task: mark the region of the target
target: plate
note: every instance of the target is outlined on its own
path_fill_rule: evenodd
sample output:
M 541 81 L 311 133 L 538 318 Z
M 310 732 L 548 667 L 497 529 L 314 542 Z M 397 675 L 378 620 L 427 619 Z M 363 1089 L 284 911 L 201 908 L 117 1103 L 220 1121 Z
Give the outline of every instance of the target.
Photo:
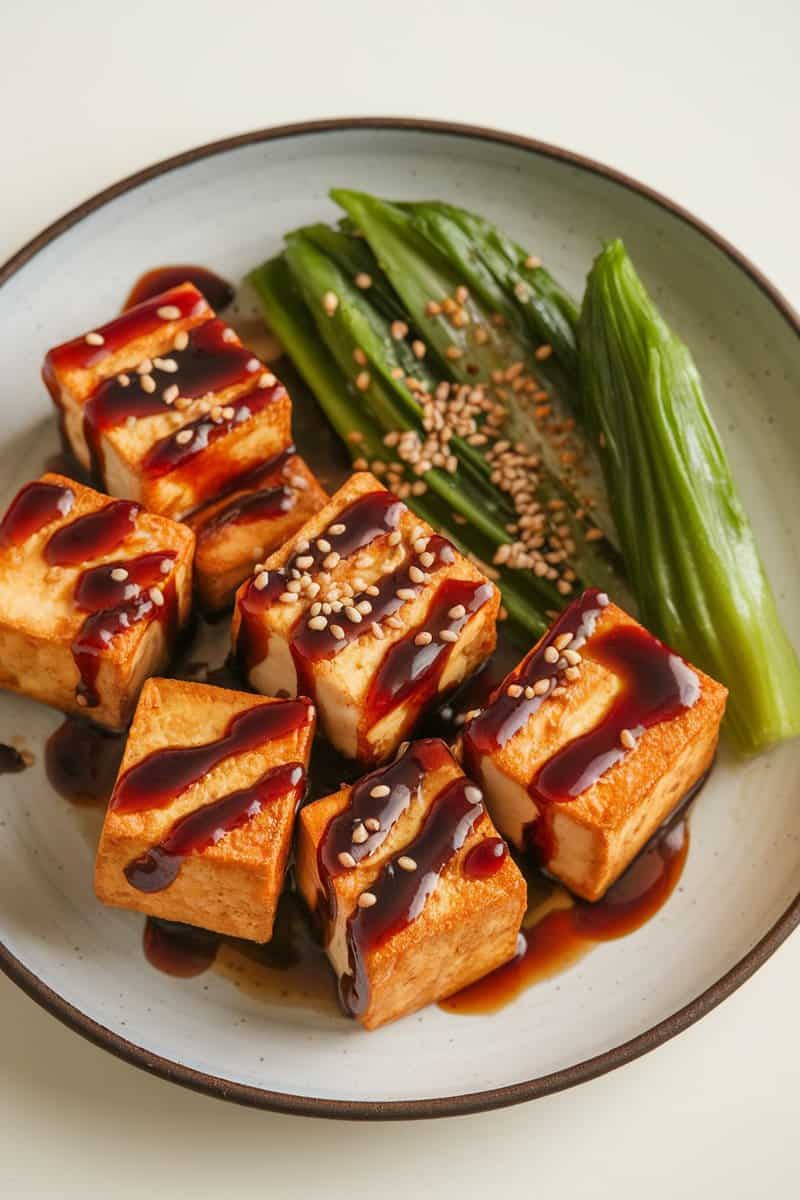
M 169 1079 L 241 1103 L 305 1114 L 373 1118 L 451 1115 L 513 1103 L 582 1082 L 652 1049 L 710 1010 L 762 964 L 800 920 L 800 807 L 797 803 L 799 745 L 787 745 L 752 762 L 740 762 L 726 748 L 692 815 L 690 853 L 680 884 L 660 912 L 636 934 L 603 944 L 563 973 L 539 984 L 493 1015 L 464 1016 L 433 1008 L 371 1034 L 329 1011 L 261 996 L 219 971 L 182 981 L 152 970 L 142 961 L 142 917 L 101 908 L 92 894 L 92 867 L 99 815 L 68 804 L 47 785 L 42 762 L 43 742 L 61 719 L 34 703 L 3 695 L 0 699 L 0 741 L 22 737 L 37 761 L 22 774 L 0 776 L 0 961 L 11 978 L 70 1027 L 125 1059 Z M 544 257 L 555 274 L 579 296 L 586 271 L 603 238 L 620 234 L 666 315 L 692 346 L 794 642 L 800 639 L 800 523 L 790 519 L 800 508 L 799 320 L 766 280 L 737 251 L 674 204 L 607 168 L 531 140 L 470 127 L 391 119 L 344 119 L 260 131 L 193 150 L 126 179 L 77 208 L 34 239 L 0 271 L 0 324 L 4 337 L 0 471 L 3 504 L 57 446 L 54 415 L 37 373 L 46 347 L 98 322 L 119 307 L 131 283 L 146 268 L 164 262 L 200 262 L 235 280 L 280 245 L 282 231 L 335 215 L 326 190 L 337 183 L 399 198 L 445 197 L 487 214 Z

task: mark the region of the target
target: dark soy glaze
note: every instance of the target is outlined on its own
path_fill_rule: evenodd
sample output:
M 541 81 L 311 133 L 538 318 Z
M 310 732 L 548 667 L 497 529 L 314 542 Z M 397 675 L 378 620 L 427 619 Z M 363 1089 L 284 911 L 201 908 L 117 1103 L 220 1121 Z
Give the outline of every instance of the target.
M 84 571 L 79 578 L 74 595 L 75 604 L 80 609 L 88 612 L 116 608 L 138 596 L 141 590 L 163 583 L 164 577 L 171 572 L 176 556 L 174 551 L 149 552 L 135 558 L 110 561 Z M 112 572 L 123 568 L 127 573 L 127 579 L 119 581 L 112 578 Z
M 111 795 L 124 751 L 125 735 L 113 734 L 93 724 L 68 716 L 64 721 L 47 739 L 44 759 L 46 775 L 51 786 L 63 798 L 76 805 L 105 807 Z
M 217 504 L 222 500 L 231 497 L 230 503 L 217 511 L 208 523 L 203 525 L 201 533 L 221 524 L 227 524 L 232 519 L 226 516 L 230 510 L 235 510 L 240 502 L 238 493 L 251 491 L 267 484 L 276 486 L 283 480 L 285 469 L 290 461 L 297 453 L 296 447 L 291 444 L 278 454 L 229 478 L 213 497 L 199 505 L 187 515 L 192 518 L 197 518 L 202 522 L 203 513 Z
M 295 492 L 287 485 L 279 485 L 247 494 L 230 503 L 217 513 L 203 528 L 200 534 L 201 537 L 224 527 L 249 524 L 258 521 L 276 518 L 287 514 L 294 508 L 296 500 Z
M 0 545 L 19 545 L 52 522 L 68 515 L 74 504 L 75 496 L 71 488 L 35 481 L 25 485 L 11 502 L 0 524 Z
M 385 655 L 371 685 L 366 704 L 369 721 L 373 723 L 411 696 L 420 707 L 434 694 L 453 648 L 454 643 L 439 640 L 438 636 L 443 629 L 459 634 L 470 619 L 494 594 L 493 584 L 447 579 L 438 587 L 423 625 L 410 631 L 405 637 L 391 646 Z M 427 645 L 417 645 L 414 638 L 423 630 L 431 632 L 433 640 Z M 460 604 L 465 610 L 463 617 L 451 618 L 448 611 Z
M 491 877 L 501 869 L 508 855 L 508 849 L 503 839 L 495 837 L 485 839 L 472 848 L 466 856 L 462 867 L 463 873 L 467 878 L 484 879 Z
M 301 799 L 305 781 L 305 771 L 300 763 L 281 764 L 268 771 L 252 785 L 223 797 L 188 814 L 175 823 L 165 838 L 125 867 L 124 873 L 131 886 L 142 892 L 152 893 L 164 890 L 174 882 L 186 857 L 198 853 L 217 843 L 228 833 L 245 825 L 273 802 L 293 795 L 295 804 Z
M 230 756 L 252 750 L 275 738 L 282 737 L 301 728 L 313 720 L 313 708 L 307 699 L 300 699 L 261 704 L 234 716 L 221 738 L 197 746 L 168 748 L 154 752 L 128 770 L 119 780 L 111 800 L 111 806 L 121 812 L 137 812 L 164 807 L 214 767 Z
M 0 774 L 14 774 L 22 772 L 29 764 L 18 749 L 8 744 L 0 744 Z
M 343 976 L 340 982 L 340 993 L 343 1006 L 353 1016 L 361 1015 L 369 1006 L 369 987 L 365 961 L 367 955 L 410 924 L 420 915 L 445 866 L 460 849 L 484 810 L 481 791 L 463 776 L 444 787 L 434 799 L 420 832 L 402 851 L 418 864 L 415 871 L 402 871 L 393 861 L 386 864 L 370 890 L 376 896 L 376 903 L 370 908 L 356 908 L 348 919 L 347 938 L 351 973 Z
M 191 978 L 201 974 L 211 966 L 216 958 L 221 939 L 219 935 L 202 929 L 156 918 L 148 917 L 145 924 L 143 938 L 143 951 L 148 962 L 163 973 L 181 978 Z
M 230 304 L 235 294 L 233 286 L 223 278 L 207 268 L 201 266 L 186 264 L 159 266 L 142 274 L 133 286 L 123 306 L 123 312 L 163 292 L 187 282 L 193 284 L 203 295 L 211 307 L 220 312 Z
M 54 532 L 46 544 L 44 550 L 44 558 L 49 565 L 74 566 L 91 559 L 101 557 L 115 550 L 132 531 L 135 522 L 141 510 L 138 504 L 125 500 L 115 500 L 99 510 L 77 518 Z

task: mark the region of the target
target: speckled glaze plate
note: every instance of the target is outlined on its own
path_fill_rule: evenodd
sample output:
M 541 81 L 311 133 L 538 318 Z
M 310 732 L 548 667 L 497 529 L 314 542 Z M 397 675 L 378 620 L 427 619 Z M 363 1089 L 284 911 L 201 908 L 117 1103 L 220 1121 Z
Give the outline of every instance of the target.
M 800 920 L 800 806 L 796 803 L 800 745 L 787 745 L 752 762 L 738 762 L 726 748 L 692 815 L 690 854 L 680 885 L 654 919 L 630 937 L 603 944 L 559 976 L 545 980 L 492 1016 L 461 1016 L 433 1008 L 370 1035 L 330 1011 L 278 1000 L 232 984 L 229 972 L 211 971 L 192 980 L 176 980 L 147 967 L 141 953 L 142 919 L 135 914 L 103 909 L 92 895 L 92 866 L 100 815 L 67 804 L 48 785 L 41 760 L 44 742 L 61 718 L 34 703 L 4 695 L 0 700 L 0 742 L 21 738 L 36 760 L 32 768 L 0 779 L 0 965 L 26 992 L 75 1030 L 134 1064 L 183 1084 L 240 1102 L 302 1114 L 380 1118 L 455 1114 L 517 1102 L 584 1081 L 653 1048 L 710 1010 L 760 966 Z M 348 119 L 261 131 L 193 150 L 126 179 L 62 218 L 22 250 L 0 271 L 0 326 L 3 336 L 0 484 L 2 505 L 57 446 L 56 423 L 38 373 L 45 348 L 113 313 L 140 271 L 162 262 L 201 262 L 235 280 L 280 245 L 282 231 L 335 214 L 326 192 L 335 183 L 395 196 L 454 199 L 487 214 L 536 251 L 578 296 L 589 263 L 604 237 L 621 234 L 667 317 L 692 345 L 794 642 L 800 638 L 800 448 L 798 317 L 740 253 L 672 203 L 603 166 L 526 139 L 479 129 L 404 120 Z

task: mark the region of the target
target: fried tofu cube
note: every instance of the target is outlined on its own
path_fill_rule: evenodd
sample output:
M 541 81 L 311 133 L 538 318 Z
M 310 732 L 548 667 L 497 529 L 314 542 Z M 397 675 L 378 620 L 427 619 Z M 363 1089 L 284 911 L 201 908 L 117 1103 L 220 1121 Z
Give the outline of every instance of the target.
M 241 342 L 234 330 L 215 315 L 198 290 L 187 283 L 142 302 L 103 326 L 48 352 L 42 375 L 61 414 L 62 431 L 76 455 L 110 494 L 142 502 L 152 511 L 178 519 L 216 495 L 232 479 L 283 450 L 290 443 L 291 403 L 285 388 Z
M 573 602 L 495 692 L 484 710 L 469 719 L 460 742 L 464 765 L 484 787 L 488 807 L 498 828 L 516 847 L 531 849 L 542 867 L 581 897 L 591 901 L 601 898 L 655 831 L 709 770 L 714 757 L 727 696 L 726 688 L 680 658 L 595 588 Z
M 305 792 L 306 774 L 315 725 L 315 711 L 309 700 L 276 701 L 198 683 L 153 678 L 143 688 L 101 834 L 96 860 L 95 889 L 99 899 L 106 904 L 259 942 L 270 940 L 291 846 L 296 812 Z
M 107 497 L 64 476 L 47 474 L 21 488 L 0 523 L 0 685 L 71 713 L 82 713 L 101 725 L 120 730 L 128 724 L 144 679 L 166 666 L 178 634 L 190 615 L 194 534 L 184 526 L 144 511 L 139 505 Z
M 300 813 L 296 857 L 297 886 L 320 927 L 345 1009 L 370 1030 L 455 993 L 513 957 L 528 895 L 525 881 L 486 812 L 480 789 L 463 774 L 446 745 L 436 738 L 412 742 L 390 765 L 377 769 L 356 783 L 305 807 Z
M 231 605 L 236 589 L 253 570 L 254 566 L 279 548 L 315 512 L 323 507 L 329 498 L 316 477 L 292 445 L 279 455 L 262 463 L 227 484 L 224 493 L 184 519 L 195 532 L 197 540 L 195 560 L 195 590 L 202 606 L 209 612 L 218 612 Z
M 266 695 L 295 695 L 299 691 L 314 697 L 326 735 L 344 755 L 368 763 L 384 761 L 395 750 L 427 706 L 473 671 L 495 648 L 499 591 L 481 572 L 367 472 L 353 475 L 317 513 L 238 590 L 233 623 L 233 639 L 240 665 L 251 686 Z

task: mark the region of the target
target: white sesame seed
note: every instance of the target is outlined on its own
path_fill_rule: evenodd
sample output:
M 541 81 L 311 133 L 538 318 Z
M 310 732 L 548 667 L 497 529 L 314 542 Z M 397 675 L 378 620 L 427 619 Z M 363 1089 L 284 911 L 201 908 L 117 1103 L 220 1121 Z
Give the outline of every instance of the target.
M 145 358 L 137 365 L 136 370 L 137 374 L 142 375 L 150 374 L 153 368 L 152 362 L 150 358 Z
M 302 583 L 300 579 L 293 579 L 287 584 L 286 591 L 291 593 L 298 594 L 302 588 Z
M 124 582 L 128 577 L 128 572 L 125 568 L 119 567 L 111 570 L 110 575 L 112 580 L 116 582 Z
M 314 615 L 308 622 L 308 628 L 312 630 L 319 631 L 324 630 L 327 626 L 327 618 L 322 615 Z
M 176 373 L 178 370 L 178 364 L 174 359 L 168 358 L 156 358 L 153 360 L 155 368 L 167 373 Z
M 377 897 L 372 893 L 368 891 L 364 891 L 358 898 L 358 907 L 366 909 L 374 906 L 377 902 Z
M 388 536 L 387 541 L 388 545 L 393 546 L 399 544 L 402 538 L 402 533 L 398 530 L 393 530 Z
M 353 855 L 346 851 L 343 851 L 338 854 L 338 860 L 343 867 L 351 869 L 357 865 Z
M 354 606 L 348 606 L 344 609 L 346 617 L 353 623 L 357 624 L 361 623 L 363 619 L 361 614 Z
M 519 698 L 523 692 L 523 688 L 517 684 L 512 684 L 507 687 L 506 692 L 507 696 L 514 699 Z
M 127 428 L 131 429 L 137 424 L 137 419 L 135 415 L 131 414 L 126 417 L 125 424 Z
M 356 387 L 359 391 L 366 391 L 369 387 L 371 383 L 371 375 L 367 370 L 358 373 L 355 381 Z
M 381 625 L 374 621 L 371 625 L 371 630 L 374 636 L 379 640 L 384 640 L 385 636 Z
M 372 284 L 372 278 L 367 272 L 359 272 L 355 277 L 356 286 L 362 289 L 368 289 Z
M 231 406 L 226 406 L 222 408 L 222 417 L 226 420 L 233 420 L 235 413 L 235 409 Z
M 328 316 L 333 316 L 337 310 L 339 303 L 339 299 L 335 292 L 329 291 L 323 295 L 322 300 L 323 309 Z
M 180 318 L 180 310 L 177 306 L 171 305 L 162 305 L 157 310 L 158 317 L 164 320 L 176 320 Z
M 391 791 L 389 785 L 379 784 L 373 787 L 370 792 L 370 796 L 377 799 L 387 797 Z
M 380 594 L 380 590 L 375 584 L 369 585 L 364 589 L 367 595 L 373 596 L 377 596 Z
M 529 700 L 533 699 L 535 695 L 534 688 L 531 686 L 525 686 L 524 693 L 525 699 Z
M 336 624 L 332 624 L 330 627 L 330 631 L 334 638 L 338 640 L 344 639 L 345 633 L 343 629 L 340 625 Z
M 280 602 L 286 604 L 295 604 L 298 600 L 298 596 L 292 592 L 286 591 L 280 594 L 279 599 Z
M 327 540 L 323 538 L 319 538 L 316 543 L 317 547 L 321 553 L 326 554 L 331 551 L 331 545 Z
M 346 532 L 346 525 L 342 523 L 337 523 L 329 526 L 329 533 L 332 535 L 340 535 Z
M 426 348 L 425 343 L 419 340 L 414 340 L 412 343 L 412 351 L 417 359 L 423 359 L 426 354 Z
M 161 560 L 160 567 L 160 572 L 165 575 L 170 573 L 172 569 L 172 559 L 166 558 Z
M 254 578 L 254 585 L 257 590 L 263 590 L 269 584 L 269 573 L 266 571 L 262 571 Z
M 363 615 L 369 615 L 372 611 L 372 604 L 366 600 L 360 600 L 354 607 Z
M 277 382 L 276 376 L 270 372 L 265 372 L 260 375 L 258 382 L 258 387 L 263 389 L 274 386 Z
M 172 404 L 177 398 L 179 394 L 179 389 L 177 385 L 172 385 L 167 387 L 162 394 L 163 401 L 167 404 Z
M 402 855 L 397 860 L 397 864 L 402 870 L 410 872 L 417 869 L 417 864 L 414 859 L 406 855 Z
M 610 603 L 609 598 L 607 594 L 603 592 L 598 594 L 596 601 L 599 607 L 604 608 Z
M 323 559 L 323 567 L 327 570 L 332 570 L 339 564 L 341 557 L 338 552 L 332 551 Z
M 297 558 L 296 561 L 297 567 L 303 570 L 307 569 L 313 566 L 314 560 L 313 556 L 308 555 L 304 555 Z
M 364 824 L 360 823 L 354 827 L 351 837 L 353 843 L 359 845 L 368 840 L 369 834 Z
M 573 639 L 573 633 L 564 633 L 557 636 L 554 641 L 554 645 L 557 650 L 562 651 L 570 644 Z
M 425 568 L 430 568 L 435 562 L 435 555 L 426 551 L 420 555 L 420 563 Z
M 550 689 L 550 681 L 547 679 L 538 679 L 533 685 L 533 689 L 534 695 L 540 696 L 545 694 Z
M 188 429 L 182 429 L 175 436 L 176 443 L 180 445 L 185 445 L 192 441 L 194 434 L 192 430 Z
M 572 649 L 564 649 L 564 657 L 571 666 L 576 666 L 582 661 L 581 656 L 578 652 Z
M 568 666 L 564 672 L 565 678 L 572 683 L 580 677 L 580 669 L 575 666 Z
M 620 741 L 623 747 L 627 749 L 633 749 L 636 744 L 636 740 L 632 732 L 628 729 L 623 729 L 620 733 Z
M 143 391 L 149 394 L 155 393 L 157 385 L 151 375 L 144 374 L 139 377 L 140 385 Z
M 179 351 L 179 352 L 185 350 L 188 345 L 189 339 L 188 331 L 187 333 L 185 330 L 178 332 L 174 340 L 173 346 L 174 350 Z
M 398 599 L 405 601 L 409 601 L 416 598 L 416 593 L 413 589 L 404 587 L 397 589 L 396 593 L 395 593 Z
M 373 832 L 379 832 L 381 827 L 380 822 L 376 817 L 368 817 L 364 823 L 368 831 Z
M 559 660 L 559 653 L 555 646 L 548 646 L 545 650 L 543 656 L 546 662 L 554 664 Z
M 117 382 L 123 387 L 129 386 L 130 382 L 130 376 L 126 373 L 120 373 L 117 377 Z
M 159 587 L 151 587 L 149 590 L 149 594 L 150 598 L 157 607 L 164 606 L 165 600 L 163 593 Z
M 416 645 L 421 646 L 429 645 L 433 639 L 431 633 L 423 630 L 415 636 L 414 641 Z
M 409 568 L 409 576 L 413 583 L 423 583 L 426 581 L 427 577 L 424 571 L 415 565 L 412 564 Z
M 458 620 L 462 618 L 466 615 L 466 610 L 463 604 L 458 604 L 449 610 L 448 615 L 449 619 Z
M 444 629 L 439 633 L 440 640 L 445 642 L 452 643 L 457 642 L 459 636 L 455 631 Z
M 75 697 L 77 702 L 79 706 L 83 707 L 87 707 L 89 702 L 87 697 L 82 693 L 78 692 Z
M 95 346 L 103 345 L 105 340 L 101 334 L 97 332 L 90 332 L 85 335 L 85 342 L 90 345 Z
M 399 320 L 396 320 L 392 322 L 390 329 L 391 335 L 395 340 L 399 340 L 405 337 L 408 332 L 408 326 L 403 322 Z

